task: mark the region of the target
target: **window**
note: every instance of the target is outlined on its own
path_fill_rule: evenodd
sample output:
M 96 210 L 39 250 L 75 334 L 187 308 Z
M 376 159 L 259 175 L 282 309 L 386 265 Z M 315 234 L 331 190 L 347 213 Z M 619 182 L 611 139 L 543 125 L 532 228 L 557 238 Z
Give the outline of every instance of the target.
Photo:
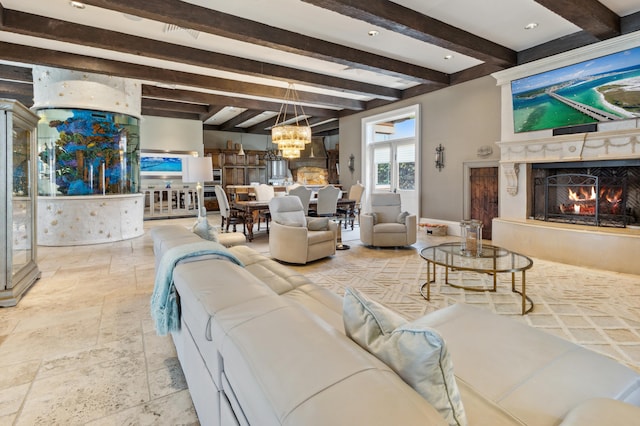
M 401 194 L 403 209 L 415 214 L 419 214 L 419 164 L 416 160 L 419 156 L 419 104 L 363 119 L 363 151 L 365 155 L 364 179 L 367 193 L 376 192 L 397 192 Z

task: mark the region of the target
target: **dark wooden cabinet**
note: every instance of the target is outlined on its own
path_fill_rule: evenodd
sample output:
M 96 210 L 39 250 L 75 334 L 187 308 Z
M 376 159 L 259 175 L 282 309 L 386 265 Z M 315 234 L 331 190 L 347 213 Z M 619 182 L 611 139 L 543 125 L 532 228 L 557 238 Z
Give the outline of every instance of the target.
M 216 149 L 205 150 L 205 155 L 211 155 L 214 169 L 218 168 L 222 170 L 222 185 L 225 187 L 229 185 L 247 185 L 252 182 L 267 183 L 267 172 L 265 163 L 263 159 L 265 152 L 254 150 L 245 150 L 245 155 L 238 155 L 238 150 Z
M 338 184 L 340 180 L 338 170 L 337 170 L 339 158 L 339 150 L 335 149 L 328 149 L 327 152 L 327 159 L 328 179 L 329 183 L 334 184 Z

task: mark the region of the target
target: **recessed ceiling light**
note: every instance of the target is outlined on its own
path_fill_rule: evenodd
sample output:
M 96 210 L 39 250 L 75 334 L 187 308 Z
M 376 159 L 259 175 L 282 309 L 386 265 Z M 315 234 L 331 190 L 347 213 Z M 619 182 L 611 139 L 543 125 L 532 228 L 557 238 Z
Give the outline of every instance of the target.
M 444 58 L 445 60 L 449 60 L 453 58 L 453 55 L 449 54 L 445 55 Z
M 525 25 L 524 29 L 529 30 L 534 29 L 538 27 L 538 23 L 533 22 L 526 25 Z
M 84 3 L 77 1 L 71 1 L 69 2 L 70 6 L 71 6 L 78 9 L 83 9 L 86 7 Z
M 370 30 L 369 32 L 368 30 L 368 35 L 372 37 L 374 37 L 378 35 L 379 35 L 379 31 L 375 30 Z

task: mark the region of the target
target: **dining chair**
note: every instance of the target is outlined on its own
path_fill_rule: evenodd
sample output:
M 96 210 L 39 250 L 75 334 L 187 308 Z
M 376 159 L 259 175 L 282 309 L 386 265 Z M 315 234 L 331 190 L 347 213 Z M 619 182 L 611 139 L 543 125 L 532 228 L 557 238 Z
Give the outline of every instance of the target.
M 243 232 L 246 236 L 246 225 L 244 216 L 237 210 L 231 208 L 225 191 L 222 186 L 216 185 L 214 189 L 221 216 L 221 228 L 228 232 L 231 224 L 233 227 L 233 232 L 236 232 L 236 224 L 243 224 Z
M 273 185 L 260 184 L 254 188 L 255 196 L 256 201 L 264 202 L 268 202 L 275 197 L 275 191 Z M 269 224 L 271 216 L 269 211 L 260 211 L 258 214 L 258 223 L 257 228 L 259 232 L 260 228 L 261 221 L 265 221 L 267 233 L 269 233 Z
M 347 225 L 349 220 L 349 215 L 351 215 L 351 219 L 350 222 L 352 231 L 354 227 L 355 218 L 358 217 L 358 224 L 360 223 L 359 218 L 361 206 L 361 202 L 362 198 L 365 188 L 362 184 L 358 182 L 350 187 L 348 195 L 348 199 L 355 201 L 354 207 L 354 211 L 352 212 L 348 209 L 338 209 L 338 213 L 344 215 L 345 221 L 344 228 L 347 229 Z
M 309 215 L 309 205 L 312 193 L 313 191 L 303 186 L 297 186 L 297 187 L 289 191 L 289 196 L 298 196 L 302 203 L 306 217 Z
M 288 193 L 292 190 L 303 185 L 299 184 L 300 183 L 294 183 L 290 185 L 287 185 L 286 188 L 286 192 Z
M 337 203 L 342 193 L 342 190 L 332 185 L 328 185 L 318 190 L 317 202 L 315 216 L 328 217 L 331 221 L 337 222 L 337 228 L 338 232 L 336 250 L 346 250 L 351 247 L 342 243 L 342 233 L 341 235 L 342 217 L 338 214 L 337 207 Z
M 340 197 L 341 193 L 340 189 L 332 185 L 328 185 L 318 190 L 317 204 L 315 214 L 317 216 L 321 216 L 332 217 L 336 216 L 337 212 L 337 202 Z

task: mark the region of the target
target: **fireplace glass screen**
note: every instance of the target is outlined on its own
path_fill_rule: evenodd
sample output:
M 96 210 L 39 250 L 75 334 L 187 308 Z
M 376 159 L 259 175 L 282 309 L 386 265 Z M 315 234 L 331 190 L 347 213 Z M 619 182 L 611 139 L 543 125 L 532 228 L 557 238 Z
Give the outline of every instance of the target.
M 532 170 L 533 192 L 533 217 L 538 220 L 608 227 L 624 227 L 638 224 L 640 217 L 640 165 L 633 165 L 628 162 L 590 162 L 592 163 L 550 164 L 534 165 Z

